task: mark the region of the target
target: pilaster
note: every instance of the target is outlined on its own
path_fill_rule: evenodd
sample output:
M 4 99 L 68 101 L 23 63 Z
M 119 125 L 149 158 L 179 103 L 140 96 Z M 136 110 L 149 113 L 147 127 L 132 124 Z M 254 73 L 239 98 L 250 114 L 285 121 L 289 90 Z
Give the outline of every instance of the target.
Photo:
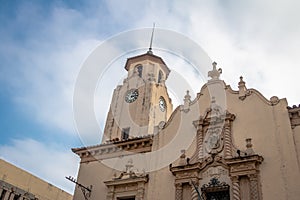
M 184 200 L 182 199 L 183 197 L 183 192 L 182 183 L 176 183 L 175 186 L 175 200 Z
M 252 174 L 248 176 L 250 181 L 250 188 L 251 200 L 257 200 L 261 199 L 259 198 L 260 194 L 259 196 L 258 180 L 258 175 L 256 174 Z

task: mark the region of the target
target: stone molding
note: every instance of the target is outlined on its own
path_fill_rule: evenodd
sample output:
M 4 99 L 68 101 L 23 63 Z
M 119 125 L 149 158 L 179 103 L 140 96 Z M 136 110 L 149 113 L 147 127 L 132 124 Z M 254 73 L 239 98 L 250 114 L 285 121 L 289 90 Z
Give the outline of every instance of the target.
M 210 132 L 215 132 L 217 129 L 219 132 L 218 147 L 214 148 L 210 151 L 206 152 L 213 155 L 217 154 L 223 151 L 224 157 L 227 158 L 231 158 L 233 153 L 232 154 L 234 148 L 232 142 L 232 138 L 231 129 L 232 123 L 235 119 L 235 115 L 230 113 L 227 111 L 222 111 L 217 105 L 212 108 L 208 108 L 204 116 L 200 116 L 199 120 L 194 121 L 193 123 L 196 129 L 197 129 L 197 133 L 196 150 L 192 157 L 192 162 L 198 162 L 198 161 L 202 162 L 204 158 L 204 150 L 208 151 L 205 145 L 208 145 L 209 141 L 207 140 L 211 140 L 207 134 L 210 134 Z
M 4 200 L 8 199 L 9 197 L 9 200 L 12 199 L 16 198 L 20 199 L 29 200 L 37 200 L 39 199 L 35 197 L 35 195 L 27 191 L 25 191 L 17 187 L 6 182 L 2 180 L 0 180 L 0 195 L 3 191 L 7 191 L 5 193 Z
M 99 160 L 116 157 L 123 155 L 123 156 L 133 154 L 146 152 L 150 152 L 152 147 L 153 140 L 153 136 L 146 136 L 148 137 L 130 139 L 125 141 L 118 141 L 105 144 L 102 144 L 94 146 L 78 148 L 73 148 L 72 151 L 78 155 L 81 159 L 81 163 Z
M 259 167 L 260 165 L 263 161 L 263 157 L 258 155 L 250 155 L 252 156 L 238 157 L 226 160 L 229 167 L 230 175 L 233 185 L 233 194 L 234 200 L 239 200 L 240 198 L 240 191 L 239 178 L 242 176 L 246 176 L 249 178 L 250 184 L 250 194 L 251 200 L 258 200 L 262 199 L 261 189 L 260 184 Z
M 139 176 L 133 174 L 128 178 L 115 178 L 112 180 L 106 181 L 104 182 L 107 187 L 108 187 L 108 191 L 106 199 L 109 200 L 116 200 L 117 197 L 126 197 L 127 195 L 134 196 L 136 200 L 144 200 L 144 198 L 145 184 L 148 182 L 149 178 L 147 174 Z
M 251 199 L 256 200 L 262 199 L 260 184 L 259 167 L 263 161 L 263 157 L 258 155 L 251 155 L 249 156 L 238 157 L 227 159 L 223 159 L 219 157 L 213 157 L 207 162 L 199 162 L 192 164 L 188 164 L 181 166 L 174 166 L 170 165 L 170 170 L 175 177 L 175 192 L 176 200 L 182 200 L 182 184 L 186 183 L 190 183 L 192 181 L 196 183 L 201 183 L 203 172 L 205 172 L 210 168 L 216 166 L 222 166 L 229 170 L 229 177 L 231 181 L 232 185 L 232 198 L 235 200 L 241 200 L 240 189 L 240 176 L 248 176 L 250 184 L 249 186 L 250 194 Z M 229 184 L 227 183 L 223 183 L 224 186 Z M 195 197 L 195 191 L 191 193 L 193 193 Z M 191 190 L 193 191 L 193 186 Z
M 231 126 L 235 119 L 235 115 L 220 109 L 213 98 L 211 108 L 207 109 L 205 114 L 195 121 L 193 123 L 197 131 L 196 146 L 196 150 L 189 161 L 184 162 L 183 159 L 187 159 L 184 153 L 181 157 L 181 161 L 179 166 L 174 166 L 170 165 L 170 170 L 175 177 L 176 195 L 176 200 L 181 200 L 180 196 L 182 192 L 178 186 L 192 181 L 199 183 L 204 186 L 202 180 L 206 180 L 210 177 L 217 180 L 219 176 L 210 176 L 210 174 L 221 166 L 226 172 L 218 171 L 220 178 L 227 181 L 222 184 L 228 186 L 226 190 L 230 190 L 231 197 L 235 200 L 241 200 L 241 192 L 240 178 L 244 176 L 248 177 L 249 183 L 248 188 L 250 192 L 250 199 L 257 200 L 262 199 L 259 171 L 259 166 L 263 161 L 263 157 L 255 154 L 252 148 L 251 138 L 246 138 L 246 152 L 237 149 L 233 143 Z M 212 142 L 213 150 L 205 149 L 208 142 Z M 208 139 L 212 133 L 220 136 L 214 138 Z M 217 129 L 218 131 L 214 133 Z M 217 141 L 219 142 L 217 146 Z

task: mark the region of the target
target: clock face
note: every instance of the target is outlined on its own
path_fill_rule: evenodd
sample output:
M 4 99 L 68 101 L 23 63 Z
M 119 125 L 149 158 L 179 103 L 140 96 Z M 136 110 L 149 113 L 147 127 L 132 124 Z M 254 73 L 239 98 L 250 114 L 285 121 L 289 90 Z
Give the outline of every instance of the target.
M 166 109 L 166 102 L 164 98 L 162 97 L 160 97 L 159 100 L 159 107 L 162 112 L 164 112 Z
M 127 103 L 131 103 L 133 102 L 137 99 L 139 94 L 137 89 L 130 89 L 132 90 L 128 90 L 125 96 L 125 100 Z

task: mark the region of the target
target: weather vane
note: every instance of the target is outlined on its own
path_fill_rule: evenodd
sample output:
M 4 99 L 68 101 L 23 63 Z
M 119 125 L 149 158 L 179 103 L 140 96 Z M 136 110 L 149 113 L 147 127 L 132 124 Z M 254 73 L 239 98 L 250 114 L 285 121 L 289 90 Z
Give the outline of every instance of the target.
M 154 22 L 153 25 L 151 37 L 150 42 L 149 49 L 147 53 L 152 54 L 153 54 L 152 49 L 153 38 L 154 34 L 155 24 Z

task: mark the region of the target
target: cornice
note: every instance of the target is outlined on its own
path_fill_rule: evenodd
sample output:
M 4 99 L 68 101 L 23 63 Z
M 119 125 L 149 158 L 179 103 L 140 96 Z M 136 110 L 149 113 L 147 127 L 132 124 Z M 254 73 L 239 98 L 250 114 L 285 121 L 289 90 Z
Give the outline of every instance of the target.
M 129 155 L 133 153 L 135 153 L 150 152 L 151 150 L 153 140 L 153 136 L 148 136 L 144 138 L 136 138 L 128 140 L 122 141 L 113 142 L 106 144 L 101 144 L 93 146 L 88 147 L 74 148 L 71 150 L 75 153 L 81 158 L 81 162 L 86 162 L 104 159 L 109 158 L 117 157 L 121 155 Z
M 276 96 L 272 96 L 269 101 L 262 93 L 261 94 L 258 90 L 251 88 L 249 89 L 247 89 L 246 94 L 247 95 L 243 98 L 239 98 L 242 100 L 246 99 L 246 96 L 250 96 L 254 94 L 263 102 L 268 105 L 271 106 L 277 105 L 282 99 L 280 99 Z M 230 85 L 226 85 L 226 88 L 225 88 L 230 94 L 239 95 L 239 91 L 235 90 L 232 89 Z
M 134 177 L 132 177 L 124 179 L 115 179 L 103 182 L 107 185 L 105 186 L 116 186 L 125 185 L 133 183 L 138 183 L 140 182 L 147 183 L 149 179 L 148 175 L 144 175 L 146 176 Z

